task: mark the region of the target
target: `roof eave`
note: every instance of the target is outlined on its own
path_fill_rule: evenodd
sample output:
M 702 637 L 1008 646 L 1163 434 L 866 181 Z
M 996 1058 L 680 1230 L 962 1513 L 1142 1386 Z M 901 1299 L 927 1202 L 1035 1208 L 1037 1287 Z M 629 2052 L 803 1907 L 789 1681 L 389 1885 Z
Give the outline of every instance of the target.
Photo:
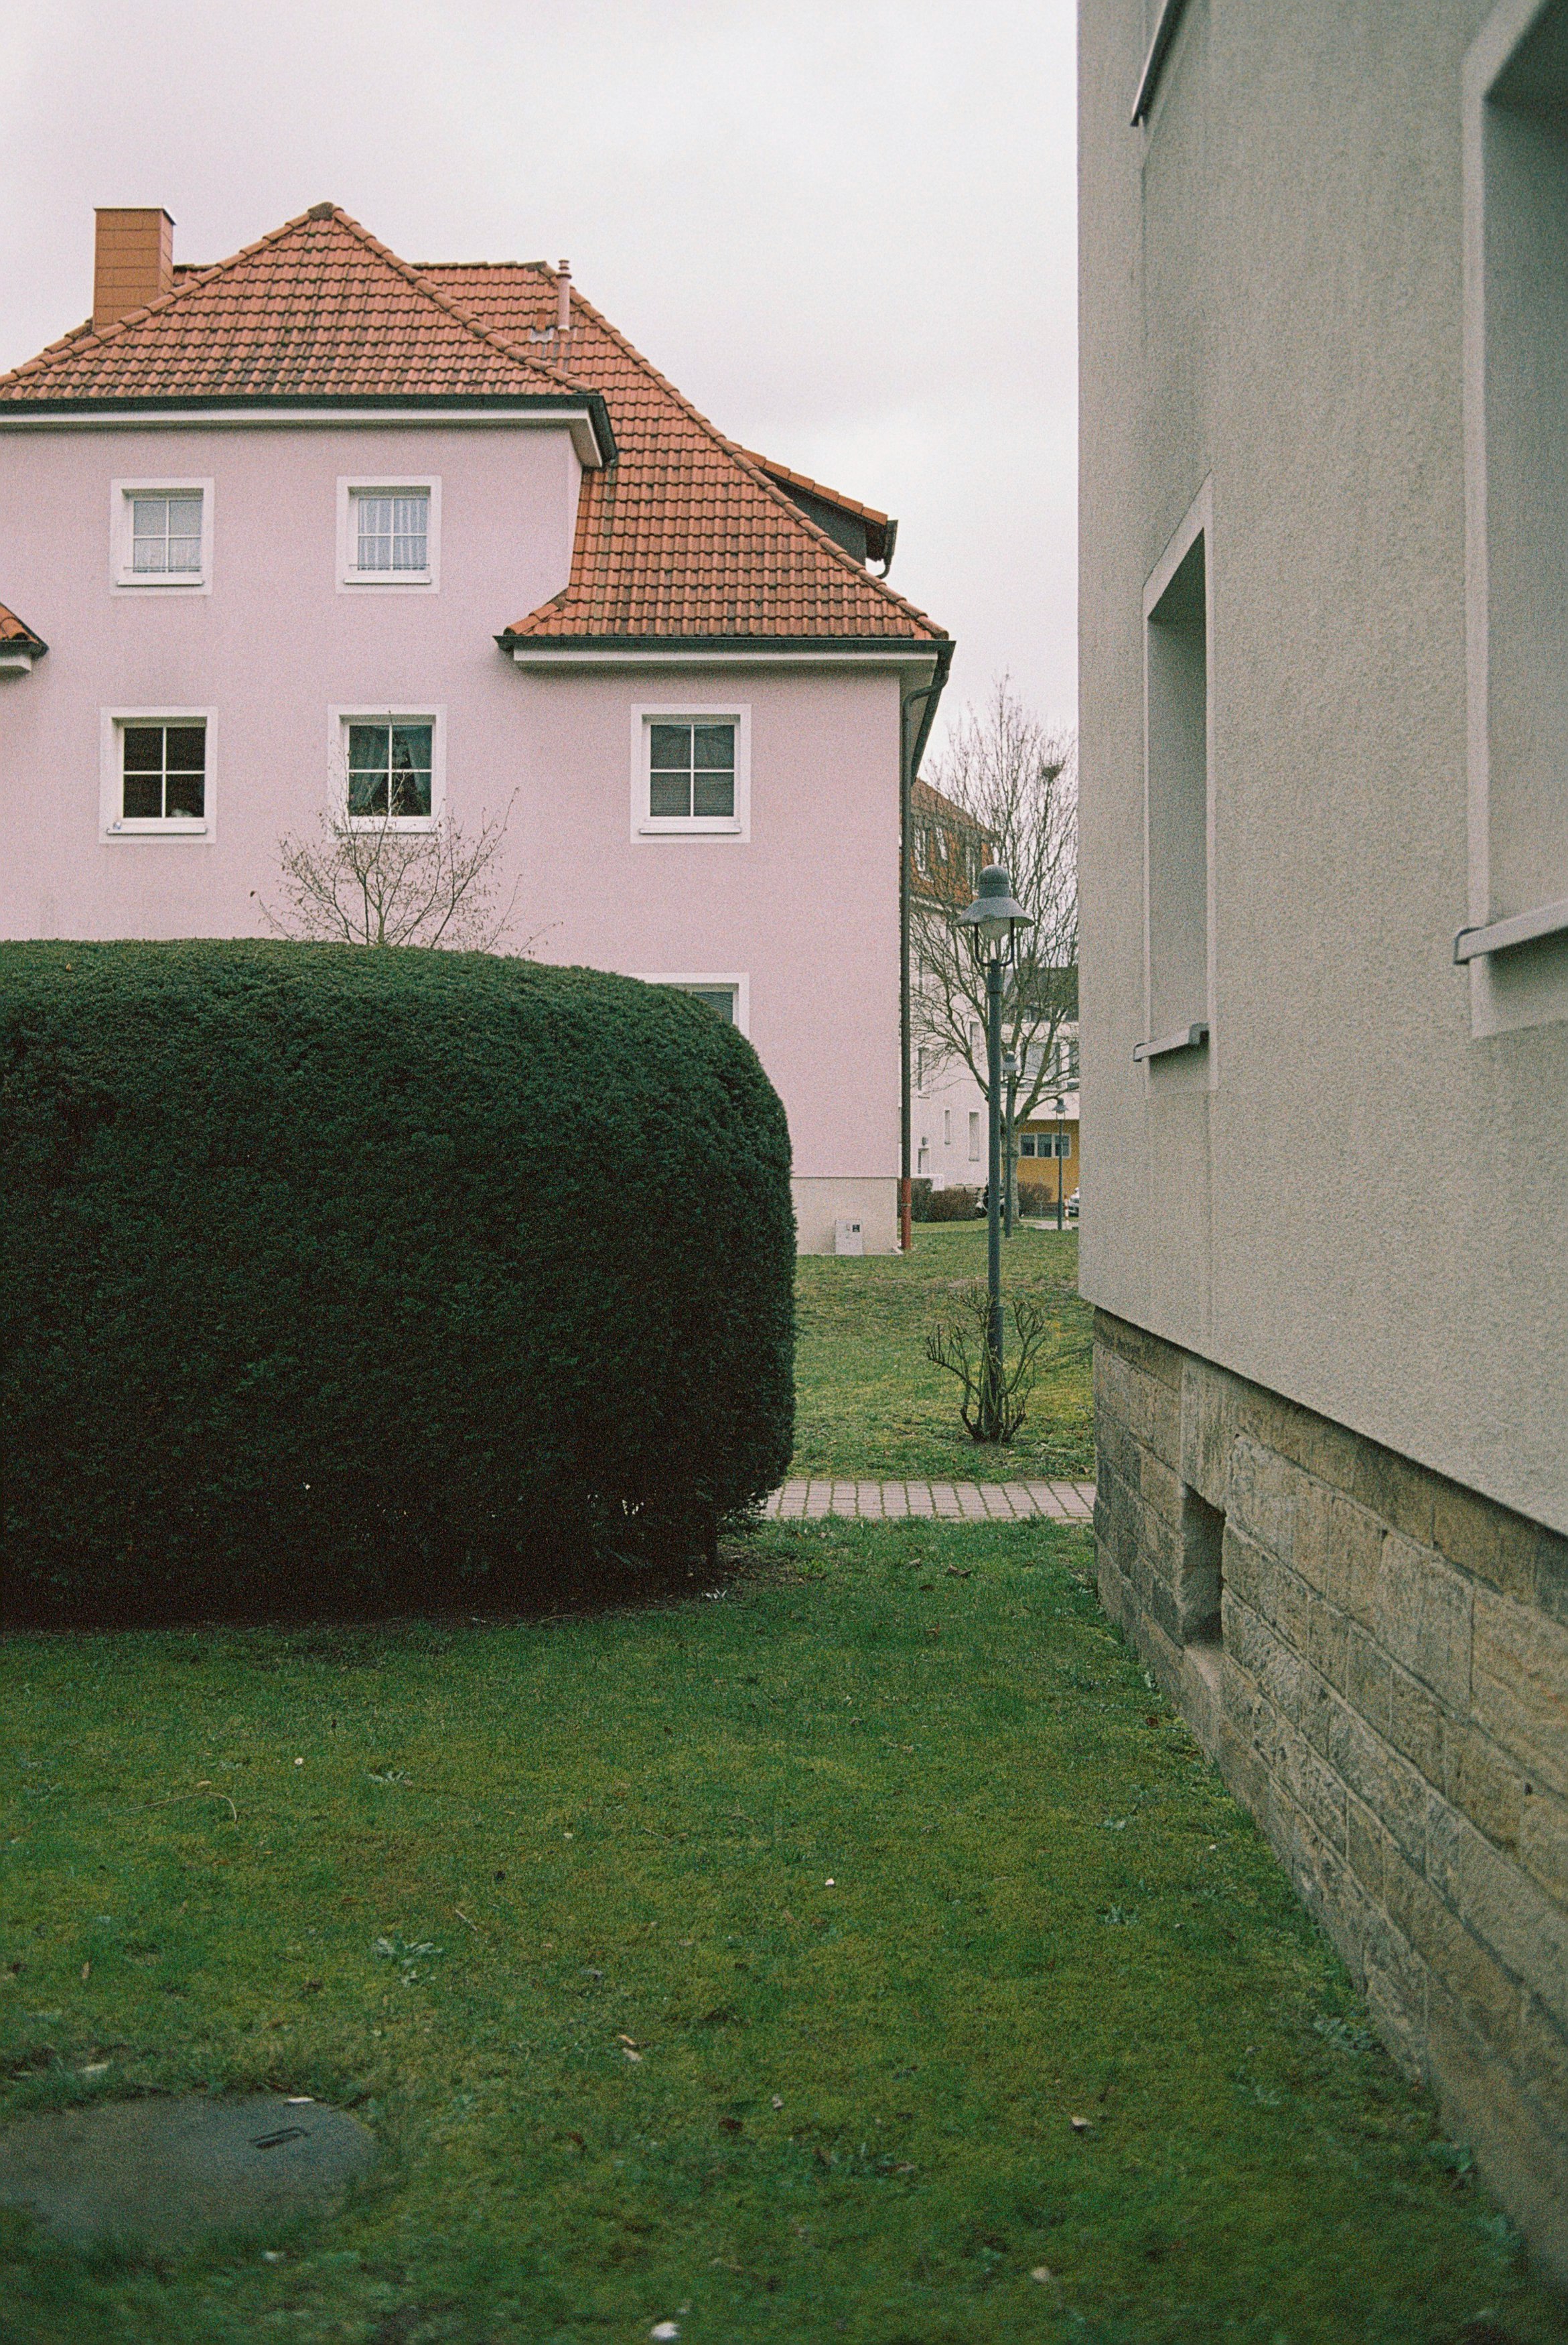
M 166 425 L 204 421 L 209 425 L 262 422 L 346 421 L 359 415 L 383 422 L 398 417 L 501 423 L 583 420 L 586 431 L 573 435 L 581 460 L 592 470 L 613 464 L 619 455 L 606 402 L 600 391 L 564 390 L 559 392 L 219 393 L 0 399 L 0 429 L 41 425 Z
M 551 668 L 705 665 L 911 669 L 945 679 L 952 651 L 951 639 L 905 636 L 853 636 L 619 635 L 531 636 L 503 630 L 494 639 L 520 667 Z

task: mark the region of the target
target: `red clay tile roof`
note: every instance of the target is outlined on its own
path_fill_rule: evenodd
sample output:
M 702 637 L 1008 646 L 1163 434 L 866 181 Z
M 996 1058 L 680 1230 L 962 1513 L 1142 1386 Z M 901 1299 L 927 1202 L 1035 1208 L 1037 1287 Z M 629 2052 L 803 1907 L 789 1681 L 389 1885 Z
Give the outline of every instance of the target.
M 4 605 L 0 604 L 0 646 L 42 654 L 48 647 L 24 622 Z
M 199 271 L 177 270 L 172 291 L 100 331 L 78 329 L 0 380 L 0 402 L 305 397 L 557 396 L 576 388 L 455 307 L 435 284 L 403 262 L 336 207 L 319 206 L 224 262 Z
M 616 464 L 583 479 L 570 583 L 560 595 L 505 630 L 502 642 L 615 638 L 881 640 L 946 644 L 945 632 L 834 543 L 768 479 L 758 462 L 720 433 L 573 289 L 569 372 L 605 396 L 619 453 Z M 557 298 L 556 274 L 542 264 L 427 265 L 420 274 L 511 341 L 553 322 Z
M 798 508 L 757 460 L 723 437 L 574 289 L 569 336 L 531 345 L 555 324 L 558 279 L 544 264 L 410 267 L 336 208 L 321 204 L 225 262 L 203 270 L 177 267 L 171 292 L 101 331 L 80 327 L 0 381 L 0 407 L 169 400 L 193 405 L 246 400 L 482 396 L 585 398 L 611 416 L 616 461 L 583 475 L 570 583 L 556 598 L 507 628 L 501 640 L 885 641 L 951 649 L 946 633 L 845 551 Z

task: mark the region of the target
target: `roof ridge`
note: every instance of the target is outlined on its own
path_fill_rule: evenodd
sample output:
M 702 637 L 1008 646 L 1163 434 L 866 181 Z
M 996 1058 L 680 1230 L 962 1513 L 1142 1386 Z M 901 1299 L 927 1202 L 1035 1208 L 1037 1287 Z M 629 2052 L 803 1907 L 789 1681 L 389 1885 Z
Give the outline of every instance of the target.
M 424 283 L 420 269 L 398 255 L 335 203 L 330 208 L 330 216 L 397 270 L 402 277 L 486 344 L 545 378 L 548 381 L 587 395 L 589 388 L 561 370 L 553 371 L 491 329 L 484 326 L 439 289 Z M 303 217 L 319 218 L 327 216 L 326 208 L 319 205 Z
M 86 355 L 89 345 L 106 348 L 153 315 L 159 315 L 314 221 L 332 220 L 482 344 L 496 350 L 549 385 L 588 397 L 590 388 L 563 372 L 550 370 L 469 314 L 438 288 L 424 282 L 419 270 L 400 257 L 336 203 L 318 203 L 218 262 L 193 271 L 152 302 L 139 306 L 100 330 L 88 324 L 57 340 L 17 368 L 0 374 L 0 389 L 46 370 L 59 354 Z
M 872 576 L 859 561 L 801 511 L 744 450 L 709 421 L 697 407 L 572 285 L 574 299 L 623 352 L 660 384 L 703 433 L 750 476 L 780 513 L 827 552 L 860 583 L 873 589 L 901 612 L 945 641 L 947 634 L 927 614 L 880 578 Z

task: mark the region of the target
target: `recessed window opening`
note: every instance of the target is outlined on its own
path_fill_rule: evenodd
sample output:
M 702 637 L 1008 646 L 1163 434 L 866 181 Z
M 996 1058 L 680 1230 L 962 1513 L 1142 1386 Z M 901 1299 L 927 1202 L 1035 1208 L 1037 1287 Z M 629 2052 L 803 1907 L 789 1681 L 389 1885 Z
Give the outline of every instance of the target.
M 1541 13 L 1496 79 L 1482 109 L 1485 474 L 1488 917 L 1493 923 L 1568 899 L 1568 0 L 1558 0 Z M 1560 935 L 1530 951 L 1568 955 L 1568 941 Z
M 431 814 L 433 723 L 428 720 L 350 723 L 348 726 L 348 809 L 351 817 L 430 817 Z
M 357 566 L 363 573 L 426 573 L 429 568 L 430 494 L 428 491 L 386 493 L 358 492 L 354 500 L 357 528 Z
M 1191 1487 L 1184 1487 L 1182 1497 L 1181 1541 L 1177 1603 L 1182 1641 L 1187 1648 L 1219 1650 L 1222 1645 L 1222 1615 L 1224 1512 L 1209 1505 Z
M 650 726 L 650 815 L 654 817 L 733 817 L 735 811 L 735 726 L 733 721 L 666 722 L 655 721 Z
M 980 1115 L 978 1112 L 970 1112 L 968 1115 L 968 1157 L 971 1162 L 979 1162 L 981 1153 Z
M 132 571 L 138 575 L 182 574 L 199 575 L 202 565 L 202 499 L 199 492 L 174 495 L 136 495 L 130 499 L 132 527 Z
M 199 821 L 204 817 L 206 788 L 206 724 L 126 724 L 121 727 L 122 819 L 128 821 Z
M 1200 530 L 1148 614 L 1146 630 L 1147 717 L 1146 845 L 1149 1034 L 1159 1038 L 1208 1020 L 1208 668 L 1206 540 Z

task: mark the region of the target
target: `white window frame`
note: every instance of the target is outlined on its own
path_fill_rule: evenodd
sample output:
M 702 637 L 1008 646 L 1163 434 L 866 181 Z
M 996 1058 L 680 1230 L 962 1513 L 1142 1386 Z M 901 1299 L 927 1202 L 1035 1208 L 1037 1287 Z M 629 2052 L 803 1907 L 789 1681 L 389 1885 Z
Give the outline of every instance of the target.
M 161 705 L 151 707 L 106 707 L 100 710 L 100 837 L 106 842 L 160 840 L 211 844 L 216 835 L 217 777 L 216 773 L 217 712 L 213 708 Z M 124 817 L 122 732 L 127 726 L 187 724 L 197 721 L 205 726 L 204 814 L 200 819 L 183 817 Z
M 440 592 L 441 477 L 433 474 L 404 475 L 377 473 L 337 478 L 337 585 L 339 593 L 430 594 Z M 429 499 L 427 543 L 428 566 L 423 572 L 365 571 L 357 566 L 359 536 L 356 501 L 360 494 L 391 494 L 425 493 Z
M 446 706 L 411 701 L 400 705 L 384 703 L 331 706 L 328 713 L 328 768 L 329 802 L 335 814 L 347 817 L 354 828 L 374 829 L 385 826 L 397 833 L 427 834 L 438 829 L 444 814 L 446 792 Z M 432 727 L 431 757 L 431 810 L 430 816 L 377 816 L 348 817 L 349 794 L 348 727 L 352 724 L 430 724 Z
M 109 540 L 111 592 L 138 594 L 150 590 L 167 594 L 204 594 L 212 592 L 215 486 L 212 478 L 165 478 L 115 479 L 110 483 Z M 139 496 L 187 496 L 200 494 L 202 504 L 200 568 L 198 573 L 137 573 L 133 568 L 133 498 Z
M 745 843 L 751 834 L 751 707 L 746 704 L 714 699 L 683 703 L 671 701 L 634 705 L 631 711 L 631 838 L 635 844 L 673 837 Z M 651 726 L 662 721 L 733 723 L 735 727 L 734 810 L 733 817 L 654 817 L 650 811 Z
M 726 989 L 733 990 L 734 997 L 734 1029 L 746 1038 L 750 1037 L 751 1008 L 749 972 L 731 971 L 714 972 L 632 972 L 639 981 L 688 991 Z

